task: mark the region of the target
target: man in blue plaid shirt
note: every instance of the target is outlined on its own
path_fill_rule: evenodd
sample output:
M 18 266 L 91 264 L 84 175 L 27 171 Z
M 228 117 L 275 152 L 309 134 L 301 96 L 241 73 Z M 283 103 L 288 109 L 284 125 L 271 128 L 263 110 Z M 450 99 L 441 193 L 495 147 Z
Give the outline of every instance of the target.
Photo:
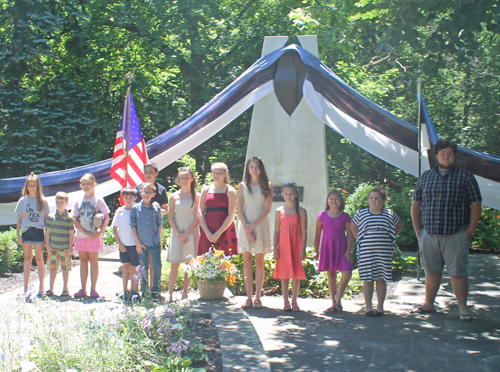
M 468 313 L 467 300 L 469 287 L 468 276 L 468 258 L 470 242 L 478 224 L 481 212 L 481 196 L 478 184 L 473 174 L 466 170 L 454 166 L 457 149 L 457 145 L 447 140 L 440 140 L 433 146 L 433 152 L 437 162 L 437 166 L 423 174 L 417 183 L 413 198 L 412 211 L 413 226 L 419 242 L 421 259 L 426 275 L 426 295 L 424 304 L 414 309 L 411 313 L 426 313 L 435 312 L 435 299 L 441 284 L 444 265 L 446 265 L 459 308 L 460 320 L 465 321 L 472 321 L 472 316 Z M 423 221 L 424 228 L 420 227 Z

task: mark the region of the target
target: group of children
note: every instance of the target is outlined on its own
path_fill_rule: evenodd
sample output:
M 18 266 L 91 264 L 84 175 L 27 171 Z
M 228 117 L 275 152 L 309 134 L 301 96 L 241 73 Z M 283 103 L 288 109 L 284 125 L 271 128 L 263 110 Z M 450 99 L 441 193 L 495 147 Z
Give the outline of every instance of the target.
M 143 276 L 143 288 L 150 288 L 153 299 L 160 297 L 162 215 L 167 214 L 172 231 L 167 261 L 171 263 L 168 290 L 171 301 L 180 263 L 189 263 L 193 256 L 204 254 L 211 247 L 223 250 L 227 254 L 243 254 L 247 299 L 241 307 L 262 308 L 261 294 L 265 275 L 264 254 L 273 252 L 277 262 L 273 277 L 281 280 L 285 311 L 299 311 L 297 300 L 301 280 L 306 278 L 303 266 L 307 241 L 307 211 L 299 205 L 299 193 L 295 182 L 285 183 L 281 189 L 285 204 L 276 210 L 274 240 L 272 245 L 268 215 L 272 208 L 273 187 L 267 175 L 263 161 L 255 156 L 247 161 L 243 180 L 236 191 L 229 183 L 228 169 L 224 163 L 214 163 L 211 169 L 214 182 L 198 192 L 194 174 L 190 167 L 179 168 L 177 180 L 180 189 L 172 194 L 168 204 L 165 188 L 155 181 L 159 169 L 152 162 L 145 165 L 146 182 L 134 188 L 126 187 L 120 192 L 125 206 L 117 209 L 112 223 L 114 235 L 119 246 L 125 299 L 140 298 L 136 269 L 140 262 L 153 277 L 149 286 Z M 319 271 L 327 271 L 332 306 L 326 312 L 342 311 L 341 300 L 353 270 L 351 248 L 356 238 L 359 274 L 364 283 L 363 290 L 366 303 L 366 315 L 370 317 L 383 316 L 387 281 L 391 280 L 392 256 L 397 236 L 404 226 L 395 212 L 385 208 L 386 192 L 381 189 L 372 189 L 368 197 L 368 207 L 360 210 L 352 219 L 344 211 L 345 203 L 341 192 L 332 189 L 328 194 L 325 209 L 317 218 L 314 241 L 316 255 L 319 259 Z M 81 263 L 81 289 L 73 295 L 77 298 L 87 296 L 86 287 L 90 264 L 91 284 L 90 297 L 98 297 L 96 286 L 98 274 L 98 252 L 103 249 L 102 233 L 109 222 L 109 210 L 105 202 L 94 194 L 96 182 L 92 174 L 86 174 L 79 180 L 85 197 L 73 204 L 73 219 L 67 214 L 68 195 L 61 192 L 56 194 L 57 211 L 51 214 L 42 192 L 39 178 L 32 173 L 28 177 L 16 210 L 19 215 L 17 227 L 19 244 L 22 244 L 24 253 L 25 293 L 28 287 L 33 245 L 40 278 L 39 295 L 44 293 L 43 277 L 44 273 L 43 248 L 45 244 L 51 270 L 49 295 L 53 294 L 55 275 L 60 261 L 64 280 L 63 296 L 69 295 L 67 285 L 73 247 L 79 252 Z M 378 307 L 373 311 L 372 300 L 375 282 L 378 300 Z M 256 289 L 253 297 L 253 255 L 256 262 Z M 188 297 L 189 280 L 186 273 L 182 298 Z M 239 219 L 237 229 L 233 223 L 237 209 Z M 292 279 L 292 298 L 289 302 L 289 283 Z M 343 274 L 337 289 L 337 271 Z M 76 235 L 72 237 L 75 225 Z

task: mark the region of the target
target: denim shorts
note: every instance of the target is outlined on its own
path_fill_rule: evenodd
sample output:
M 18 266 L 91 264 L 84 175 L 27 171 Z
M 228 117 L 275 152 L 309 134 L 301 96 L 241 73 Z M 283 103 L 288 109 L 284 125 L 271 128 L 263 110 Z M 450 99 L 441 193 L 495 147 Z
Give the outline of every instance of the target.
M 22 233 L 23 245 L 24 243 L 43 244 L 44 242 L 44 230 L 42 229 L 37 228 L 33 227 L 29 227 L 26 231 Z

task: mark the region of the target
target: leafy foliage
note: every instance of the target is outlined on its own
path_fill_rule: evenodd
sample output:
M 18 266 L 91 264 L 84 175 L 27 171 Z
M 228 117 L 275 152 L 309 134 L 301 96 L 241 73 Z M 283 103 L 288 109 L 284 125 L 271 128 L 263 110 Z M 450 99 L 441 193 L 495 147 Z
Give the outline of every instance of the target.
M 15 229 L 10 228 L 10 230 L 0 233 L 0 276 L 8 272 L 21 272 L 23 269 L 23 262 L 24 258 L 22 247 L 17 242 L 17 234 Z

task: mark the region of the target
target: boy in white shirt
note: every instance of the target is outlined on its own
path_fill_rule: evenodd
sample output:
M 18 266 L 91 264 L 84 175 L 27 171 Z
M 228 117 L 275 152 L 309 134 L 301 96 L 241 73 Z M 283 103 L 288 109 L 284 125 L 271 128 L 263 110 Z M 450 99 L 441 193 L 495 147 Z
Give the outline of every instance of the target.
M 121 190 L 121 195 L 125 205 L 117 209 L 112 223 L 114 236 L 119 246 L 120 261 L 123 265 L 122 273 L 123 285 L 123 293 L 118 296 L 121 300 L 126 301 L 133 299 L 139 299 L 138 288 L 138 281 L 134 276 L 136 273 L 136 269 L 139 264 L 139 257 L 136 248 L 136 242 L 130 224 L 130 214 L 132 207 L 135 203 L 137 196 L 137 189 L 130 187 L 126 187 Z M 128 284 L 129 278 L 131 281 L 131 291 L 128 290 Z

